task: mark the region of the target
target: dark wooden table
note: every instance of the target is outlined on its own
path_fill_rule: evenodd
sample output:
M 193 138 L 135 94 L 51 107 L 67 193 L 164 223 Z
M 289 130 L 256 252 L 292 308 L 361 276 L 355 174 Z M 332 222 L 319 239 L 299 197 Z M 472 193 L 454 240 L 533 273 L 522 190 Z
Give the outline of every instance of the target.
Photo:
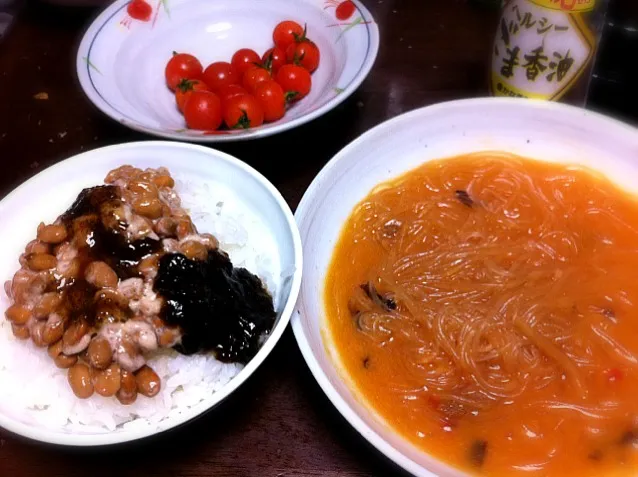
M 224 476 L 331 476 L 396 475 L 400 471 L 373 449 L 339 415 L 316 384 L 302 358 L 289 329 L 273 353 L 247 383 L 228 402 L 189 425 L 150 440 L 120 448 L 73 450 L 31 443 L 0 430 L 0 477 L 45 476 Z M 327 115 L 293 131 L 263 140 L 219 146 L 225 151 L 248 162 L 268 177 L 282 192 L 293 210 L 316 173 L 336 152 L 360 134 L 386 119 L 413 108 L 447 100 L 485 95 L 489 52 L 496 21 L 495 12 L 474 7 L 464 0 L 366 0 L 366 4 L 379 23 L 381 46 L 378 59 L 368 78 L 354 95 Z M 88 102 L 81 91 L 74 71 L 76 47 L 95 10 L 53 7 L 29 0 L 12 31 L 0 46 L 0 196 L 53 163 L 80 152 L 115 143 L 151 139 L 106 118 Z M 48 100 L 34 100 L 34 94 L 48 93 Z

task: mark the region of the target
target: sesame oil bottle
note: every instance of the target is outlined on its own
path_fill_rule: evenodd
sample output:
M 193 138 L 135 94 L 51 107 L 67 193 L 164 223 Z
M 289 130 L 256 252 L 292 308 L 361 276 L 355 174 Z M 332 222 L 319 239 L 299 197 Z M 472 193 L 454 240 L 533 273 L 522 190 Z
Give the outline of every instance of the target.
M 542 99 L 567 102 L 583 106 L 585 103 L 598 43 L 603 25 L 606 6 L 606 0 L 506 0 L 503 6 L 493 46 L 490 77 L 490 90 L 493 95 Z

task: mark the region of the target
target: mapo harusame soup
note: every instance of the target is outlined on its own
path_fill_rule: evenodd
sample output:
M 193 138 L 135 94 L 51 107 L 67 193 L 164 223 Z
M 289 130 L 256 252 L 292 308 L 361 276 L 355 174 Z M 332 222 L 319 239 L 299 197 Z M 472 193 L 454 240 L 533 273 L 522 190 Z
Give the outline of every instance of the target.
M 483 153 L 432 162 L 375 188 L 351 213 L 335 250 L 325 285 L 328 340 L 337 348 L 340 363 L 364 400 L 394 428 L 425 451 L 460 469 L 487 475 L 625 475 L 638 468 L 638 201 L 598 173 L 578 167 L 533 161 L 504 154 Z

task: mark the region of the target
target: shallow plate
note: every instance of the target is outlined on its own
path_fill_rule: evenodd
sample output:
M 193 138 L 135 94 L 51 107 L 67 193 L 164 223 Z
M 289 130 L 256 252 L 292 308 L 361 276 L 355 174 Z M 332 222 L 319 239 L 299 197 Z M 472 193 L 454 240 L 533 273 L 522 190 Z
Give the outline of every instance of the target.
M 127 126 L 146 133 L 174 139 L 203 142 L 229 141 L 261 137 L 284 131 L 314 119 L 338 105 L 357 88 L 370 71 L 378 51 L 379 35 L 377 26 L 368 10 L 357 1 L 307 0 L 135 0 L 148 2 L 153 11 L 147 21 L 136 20 L 128 14 L 129 0 L 117 0 L 102 12 L 87 30 L 77 53 L 77 72 L 82 88 L 93 103 L 107 115 Z M 308 96 L 291 107 L 282 120 L 250 130 L 210 134 L 186 129 L 183 117 L 176 108 L 174 96 L 165 85 L 164 68 L 173 51 L 187 52 L 196 55 L 205 67 L 214 61 L 229 61 L 235 51 L 241 48 L 252 48 L 261 55 L 272 46 L 272 31 L 279 21 L 291 19 L 308 26 L 308 35 L 319 47 L 321 54 L 320 66 L 312 75 L 312 90 Z
M 322 389 L 345 418 L 376 448 L 400 466 L 416 475 L 465 475 L 423 452 L 398 434 L 358 396 L 341 367 L 337 352 L 325 337 L 325 311 L 322 297 L 326 272 L 342 227 L 354 208 L 377 184 L 408 171 L 427 161 L 479 151 L 506 151 L 523 156 L 550 161 L 580 164 L 603 171 L 613 180 L 630 190 L 638 191 L 635 179 L 638 173 L 638 130 L 591 112 L 555 103 L 507 99 L 478 99 L 445 103 L 407 113 L 380 125 L 369 131 L 339 152 L 324 168 L 309 187 L 295 214 L 301 233 L 304 250 L 304 279 L 292 326 L 303 356 Z
M 169 417 L 155 425 L 142 429 L 117 429 L 113 431 L 100 431 L 70 430 L 57 427 L 50 428 L 32 420 L 28 414 L 15 409 L 14 403 L 3 402 L 0 394 L 0 426 L 18 434 L 37 440 L 59 444 L 81 446 L 112 444 L 142 438 L 177 426 L 212 408 L 230 395 L 251 375 L 273 349 L 288 324 L 300 286 L 302 269 L 301 243 L 292 213 L 283 198 L 271 183 L 255 170 L 231 156 L 205 147 L 171 142 L 139 142 L 101 148 L 68 159 L 47 169 L 20 186 L 0 202 L 0 223 L 12 233 L 5 235 L 0 253 L 0 277 L 3 281 L 10 278 L 19 267 L 18 258 L 26 243 L 34 237 L 38 223 L 52 221 L 69 207 L 82 188 L 102 184 L 107 171 L 127 163 L 141 168 L 166 166 L 175 179 L 178 193 L 183 196 L 184 205 L 190 208 L 195 226 L 198 222 L 195 210 L 198 204 L 224 197 L 228 204 L 222 206 L 246 211 L 244 218 L 256 221 L 260 228 L 260 233 L 247 236 L 247 245 L 266 241 L 273 246 L 267 250 L 273 259 L 272 266 L 280 278 L 275 298 L 277 319 L 271 333 L 254 358 L 233 378 L 217 392 L 206 395 L 202 401 L 187 409 L 182 414 Z M 0 292 L 0 308 L 4 311 L 8 305 L 8 298 Z M 193 196 L 192 192 L 203 187 L 210 189 L 210 194 Z M 47 350 L 37 350 L 45 355 Z M 201 232 L 213 231 L 200 228 Z M 212 202 L 221 208 L 220 202 Z

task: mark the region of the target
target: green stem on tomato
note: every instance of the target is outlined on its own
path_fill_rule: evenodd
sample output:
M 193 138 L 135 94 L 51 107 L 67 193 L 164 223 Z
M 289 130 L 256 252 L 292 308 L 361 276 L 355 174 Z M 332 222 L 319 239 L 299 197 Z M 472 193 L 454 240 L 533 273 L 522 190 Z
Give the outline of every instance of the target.
M 242 110 L 242 114 L 237 122 L 232 128 L 233 129 L 247 129 L 251 127 L 250 121 L 245 110 Z
M 307 25 L 308 24 L 304 23 L 304 29 L 302 34 L 300 35 L 297 34 L 293 32 L 293 36 L 294 38 L 296 43 L 300 43 L 306 40 L 307 38 Z
M 304 52 L 299 56 L 296 51 L 293 58 L 293 64 L 297 66 L 301 66 L 301 60 L 302 62 L 305 56 L 305 52 Z
M 293 101 L 300 93 L 297 91 L 287 91 L 284 96 L 286 103 L 289 103 Z
M 184 78 L 185 79 L 181 79 L 179 83 L 177 84 L 176 89 L 178 89 L 184 93 L 193 90 L 194 82 L 195 81 L 191 80 Z
M 270 53 L 266 59 L 261 66 L 271 73 L 272 73 L 272 67 L 273 57 L 273 53 Z

